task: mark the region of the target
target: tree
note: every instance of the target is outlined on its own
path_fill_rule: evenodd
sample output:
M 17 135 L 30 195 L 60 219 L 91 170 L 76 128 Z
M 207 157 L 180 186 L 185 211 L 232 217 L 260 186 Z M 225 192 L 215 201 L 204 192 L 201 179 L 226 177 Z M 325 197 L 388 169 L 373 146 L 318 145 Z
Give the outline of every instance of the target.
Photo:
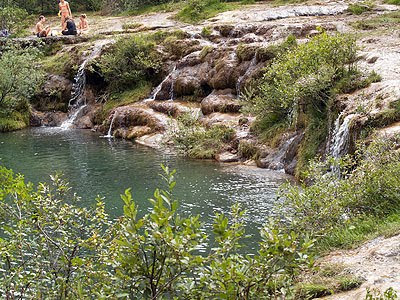
M 0 59 L 0 107 L 14 109 L 22 102 L 26 102 L 37 90 L 41 85 L 44 76 L 37 63 L 39 54 L 38 49 L 30 48 L 23 49 L 13 46 L 11 48 L 3 52 Z

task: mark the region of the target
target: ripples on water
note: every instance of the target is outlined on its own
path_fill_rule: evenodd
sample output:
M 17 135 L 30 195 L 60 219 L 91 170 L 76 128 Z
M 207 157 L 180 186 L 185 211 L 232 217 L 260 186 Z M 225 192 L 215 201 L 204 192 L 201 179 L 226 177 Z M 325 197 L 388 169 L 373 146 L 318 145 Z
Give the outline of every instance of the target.
M 212 219 L 216 212 L 228 212 L 234 203 L 239 202 L 247 210 L 246 231 L 256 236 L 259 228 L 269 215 L 276 199 L 275 195 L 279 185 L 289 178 L 283 174 L 266 170 L 248 168 L 240 166 L 224 166 L 213 162 L 184 159 L 170 153 L 161 152 L 126 141 L 100 138 L 98 134 L 82 130 L 61 130 L 57 128 L 36 128 L 10 133 L 0 134 L 0 164 L 24 174 L 26 179 L 35 183 L 49 180 L 49 173 L 62 172 L 76 193 L 81 196 L 85 205 L 92 205 L 97 194 L 105 198 L 107 210 L 111 216 L 116 217 L 122 214 L 122 202 L 119 196 L 127 188 L 131 188 L 134 198 L 142 212 L 150 208 L 147 200 L 161 183 L 159 175 L 161 163 L 177 170 L 175 196 L 179 200 L 181 212 L 185 214 L 199 214 L 207 229 L 211 227 Z M 254 239 L 248 243 L 254 244 Z

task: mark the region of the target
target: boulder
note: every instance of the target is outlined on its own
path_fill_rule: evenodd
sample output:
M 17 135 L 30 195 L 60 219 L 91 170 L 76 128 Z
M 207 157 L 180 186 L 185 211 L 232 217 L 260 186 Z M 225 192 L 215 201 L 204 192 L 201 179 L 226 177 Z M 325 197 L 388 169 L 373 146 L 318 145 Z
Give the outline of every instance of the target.
M 202 100 L 201 104 L 202 114 L 207 115 L 216 112 L 226 113 L 227 112 L 236 113 L 240 111 L 241 105 L 235 97 L 235 96 L 230 93 L 224 93 L 223 91 L 219 92 L 215 90 L 214 92 Z
M 37 127 L 43 126 L 54 127 L 60 126 L 67 118 L 67 113 L 61 112 L 42 112 L 34 110 L 32 110 L 30 120 L 30 126 Z
M 234 154 L 230 152 L 226 151 L 218 154 L 216 154 L 215 159 L 219 162 L 227 163 L 234 162 L 238 162 L 240 158 L 238 154 Z

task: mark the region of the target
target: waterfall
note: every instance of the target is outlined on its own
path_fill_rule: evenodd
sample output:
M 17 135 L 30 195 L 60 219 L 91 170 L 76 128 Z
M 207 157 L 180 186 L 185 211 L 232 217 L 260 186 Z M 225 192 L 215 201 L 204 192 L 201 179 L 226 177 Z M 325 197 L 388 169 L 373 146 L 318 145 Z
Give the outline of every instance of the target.
M 114 112 L 110 125 L 108 132 L 106 136 L 103 137 L 106 138 L 113 138 L 112 131 L 113 126 L 115 119 L 117 115 L 117 112 Z
M 76 120 L 79 116 L 80 112 L 87 106 L 86 99 L 84 96 L 84 93 L 86 85 L 86 67 L 89 62 L 95 58 L 99 56 L 104 46 L 111 41 L 105 40 L 101 40 L 95 44 L 91 53 L 83 62 L 80 66 L 74 78 L 74 82 L 72 88 L 71 97 L 69 103 L 69 107 L 70 115 L 68 119 L 62 123 L 60 127 L 64 129 L 71 128 Z
M 155 89 L 152 96 L 149 98 L 144 100 L 143 102 L 153 101 L 156 100 L 157 95 L 159 94 L 162 89 L 164 83 L 172 77 L 175 72 L 177 68 L 176 64 L 173 69 L 167 76 Z M 171 84 L 170 97 L 173 98 L 173 83 Z M 171 95 L 172 93 L 172 97 Z
M 242 76 L 240 76 L 236 84 L 236 91 L 238 96 L 240 95 L 240 91 L 243 80 L 253 71 L 257 64 L 257 58 L 256 54 L 255 54 L 251 61 L 249 66 L 246 71 Z
M 344 155 L 346 155 L 349 149 L 350 137 L 350 129 L 351 121 L 358 115 L 354 114 L 351 114 L 345 117 L 342 124 L 340 124 L 340 120 L 342 116 L 341 113 L 335 122 L 335 127 L 332 138 L 331 145 L 330 153 L 332 157 L 336 158 L 340 158 Z

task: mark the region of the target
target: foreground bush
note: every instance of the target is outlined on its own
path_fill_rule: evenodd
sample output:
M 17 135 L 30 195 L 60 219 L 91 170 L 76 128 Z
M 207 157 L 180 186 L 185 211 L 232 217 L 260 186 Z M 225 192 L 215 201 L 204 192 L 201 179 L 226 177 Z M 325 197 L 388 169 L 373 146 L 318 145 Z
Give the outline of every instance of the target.
M 213 225 L 214 241 L 212 250 L 209 245 L 209 237 L 204 233 L 198 216 L 184 217 L 179 215 L 177 202 L 173 199 L 174 173 L 164 168 L 165 189 L 157 189 L 151 202 L 154 208 L 142 217 L 138 218 L 138 210 L 128 189 L 122 197 L 124 204 L 124 216 L 111 222 L 104 211 L 104 204 L 100 198 L 92 208 L 84 208 L 79 205 L 80 199 L 70 192 L 68 185 L 58 176 L 53 176 L 51 185 L 41 183 L 36 190 L 31 184 L 25 184 L 23 177 L 1 167 L 0 174 L 0 292 L 7 299 L 24 298 L 37 299 L 80 299 L 84 298 L 159 299 L 170 298 L 187 299 L 191 298 L 254 299 L 277 297 L 291 294 L 291 284 L 294 277 L 312 262 L 309 252 L 314 243 L 294 233 L 285 233 L 273 226 L 264 228 L 258 254 L 253 256 L 241 254 L 240 249 L 244 235 L 242 212 L 237 206 L 233 207 L 231 220 L 222 214 L 217 214 Z M 198 249 L 210 249 L 208 255 L 200 255 Z

